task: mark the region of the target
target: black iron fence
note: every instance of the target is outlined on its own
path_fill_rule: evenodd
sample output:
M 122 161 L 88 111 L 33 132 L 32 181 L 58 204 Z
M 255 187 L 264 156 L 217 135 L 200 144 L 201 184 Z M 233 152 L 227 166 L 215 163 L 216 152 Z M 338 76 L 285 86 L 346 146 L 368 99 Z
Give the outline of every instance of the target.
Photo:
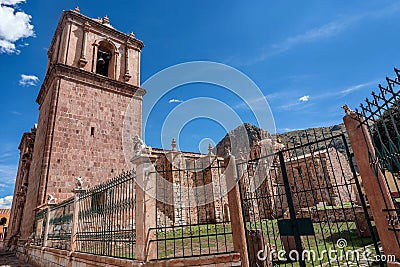
M 369 148 L 369 161 L 377 179 L 380 181 L 382 176 L 383 183 L 375 190 L 380 190 L 381 194 L 385 195 L 387 189 L 390 194 L 390 199 L 384 203 L 386 207 L 382 207 L 387 214 L 387 218 L 389 229 L 394 232 L 399 246 L 400 246 L 400 181 L 400 114 L 399 110 L 400 102 L 400 92 L 399 88 L 400 82 L 400 71 L 394 68 L 397 77 L 393 79 L 386 77 L 387 86 L 378 85 L 379 92 L 372 92 L 372 97 L 367 99 L 360 106 L 360 110 L 355 111 L 363 116 L 360 126 L 366 126 L 361 129 L 367 129 L 364 135 L 367 143 L 367 137 L 371 138 L 373 148 Z
M 33 236 L 33 240 L 32 242 L 34 245 L 43 246 L 46 232 L 47 218 L 48 209 L 44 209 L 39 211 L 36 213 L 34 228 Z
M 106 183 L 97 186 L 79 195 L 78 206 L 79 204 L 78 227 L 76 238 L 76 251 L 99 255 L 135 259 L 136 228 L 135 227 L 135 171 L 128 171 L 118 176 Z
M 155 237 L 151 242 L 156 242 L 156 258 L 160 259 L 229 253 L 233 251 L 232 234 L 225 176 L 224 172 L 225 168 L 223 159 L 217 157 L 213 155 L 186 157 L 176 152 L 172 160 L 162 157 L 157 161 L 156 168 L 158 178 L 156 185 L 157 204 L 156 215 L 156 227 L 151 230 L 156 231 Z
M 246 230 L 250 266 L 268 266 L 272 264 L 276 266 L 331 266 L 360 265 L 362 260 L 367 267 L 374 264 L 372 258 L 366 261 L 362 258 L 354 256 L 349 258 L 346 254 L 347 250 L 361 254 L 368 250 L 375 254 L 380 254 L 374 225 L 371 219 L 368 204 L 364 198 L 360 182 L 355 170 L 345 135 L 328 132 L 317 132 L 313 129 L 302 133 L 283 146 L 279 152 L 263 155 L 255 159 L 243 159 L 237 164 Z M 334 258 L 326 253 L 333 250 L 337 250 Z
M 50 212 L 49 217 L 48 242 L 48 246 L 50 247 L 67 250 L 71 250 L 71 237 L 73 222 L 74 198 L 70 198 L 54 206 L 50 206 L 49 211 Z
M 213 155 L 203 156 L 195 155 L 189 158 L 181 157 L 178 167 L 175 162 L 168 161 L 166 157 L 160 156 L 154 164 L 157 179 L 154 201 L 155 208 L 152 217 L 156 219 L 153 225 L 142 239 L 153 236 L 149 242 L 149 246 L 155 246 L 156 253 L 148 256 L 150 260 L 188 257 L 221 254 L 233 252 L 232 229 L 228 202 L 224 160 Z M 136 215 L 136 188 L 137 184 L 135 171 L 129 171 L 118 176 L 108 182 L 87 190 L 81 190 L 77 195 L 58 204 L 47 206 L 41 211 L 37 213 L 35 225 L 35 240 L 34 244 L 98 255 L 132 259 L 136 259 Z M 145 214 L 138 219 L 143 220 L 149 214 Z M 152 205 L 148 203 L 138 203 L 138 205 Z

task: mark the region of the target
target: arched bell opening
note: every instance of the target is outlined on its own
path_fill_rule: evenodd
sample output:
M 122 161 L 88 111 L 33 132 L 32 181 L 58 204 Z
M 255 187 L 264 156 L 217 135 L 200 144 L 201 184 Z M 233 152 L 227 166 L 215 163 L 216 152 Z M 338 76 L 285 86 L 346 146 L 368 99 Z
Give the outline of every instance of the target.
M 114 66 L 113 65 L 113 60 L 112 60 L 114 55 L 113 52 L 113 46 L 105 41 L 101 41 L 99 44 L 97 51 L 96 69 L 96 73 L 107 77 L 112 77 L 113 72 L 112 71 Z

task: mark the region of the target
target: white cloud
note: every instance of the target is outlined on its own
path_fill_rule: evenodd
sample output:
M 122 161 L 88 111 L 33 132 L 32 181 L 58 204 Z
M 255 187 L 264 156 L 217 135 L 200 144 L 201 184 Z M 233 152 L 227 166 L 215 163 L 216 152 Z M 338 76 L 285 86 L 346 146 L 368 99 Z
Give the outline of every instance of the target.
M 31 75 L 21 74 L 21 78 L 19 82 L 20 85 L 23 86 L 36 86 L 39 81 L 39 78 L 37 76 L 33 75 Z
M 350 28 L 361 21 L 366 20 L 385 18 L 392 15 L 398 14 L 400 7 L 400 3 L 396 3 L 390 6 L 386 6 L 379 10 L 374 10 L 354 15 L 342 16 L 337 19 L 305 31 L 296 35 L 288 37 L 280 42 L 268 46 L 264 46 L 260 52 L 256 57 L 246 61 L 232 56 L 226 59 L 226 62 L 230 64 L 243 65 L 251 65 L 258 62 L 261 62 L 272 56 L 278 55 L 294 48 L 299 45 L 318 41 L 333 37 L 338 35 Z
M 8 5 L 12 5 L 13 6 L 17 4 L 25 2 L 25 0 L 0 0 L 0 4 Z
M 10 196 L 6 196 L 2 198 L 0 198 L 0 208 L 11 208 L 13 197 L 12 195 L 8 195 Z
M 34 36 L 33 26 L 34 25 L 30 24 L 31 16 L 22 11 L 17 11 L 17 4 L 25 2 L 25 0 L 0 0 L 0 18 L 1 16 L 0 25 L 0 53 L 4 53 L 11 54 L 15 53 L 18 54 L 20 50 L 16 49 L 15 42 L 21 39 Z
M 17 53 L 18 55 L 19 51 L 15 49 L 15 44 L 5 40 L 0 40 L 0 53 L 6 53 L 8 54 Z
M 340 90 L 340 94 L 346 95 L 353 92 L 372 85 L 376 84 L 376 81 L 371 81 L 369 82 L 363 83 L 351 86 L 341 91 Z
M 304 33 L 291 37 L 287 38 L 286 40 L 281 43 L 272 46 L 276 49 L 275 53 L 279 53 L 288 50 L 297 45 L 302 43 L 311 42 L 316 40 L 330 37 L 336 35 L 342 31 L 349 23 L 346 21 L 342 22 L 338 21 L 334 21 L 329 23 L 328 23 L 319 27 L 309 30 Z
M 22 115 L 22 113 L 17 111 L 11 111 L 12 114 L 20 116 Z
M 184 101 L 176 99 L 175 99 L 171 99 L 170 98 L 169 103 L 181 103 Z
M 8 185 L 12 185 L 16 182 L 15 181 L 17 170 L 17 166 L 13 165 L 4 164 L 0 164 L 0 176 L 3 182 Z M 3 157 L 2 160 L 0 161 L 3 161 Z
M 309 95 L 305 95 L 301 97 L 300 96 L 299 101 L 305 102 L 309 101 L 309 97 L 311 97 Z

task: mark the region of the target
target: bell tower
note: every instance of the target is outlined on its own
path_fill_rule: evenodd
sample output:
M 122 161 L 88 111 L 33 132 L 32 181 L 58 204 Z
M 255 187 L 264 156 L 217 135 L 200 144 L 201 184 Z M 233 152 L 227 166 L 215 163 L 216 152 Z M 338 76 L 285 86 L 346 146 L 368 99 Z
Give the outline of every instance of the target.
M 59 202 L 71 196 L 75 178 L 79 176 L 83 178 L 85 185 L 90 187 L 110 179 L 129 167 L 125 159 L 123 148 L 123 129 L 127 129 L 129 137 L 141 136 L 142 114 L 142 98 L 146 91 L 140 87 L 140 55 L 144 44 L 136 38 L 133 33 L 127 35 L 115 29 L 110 23 L 108 16 L 101 19 L 93 19 L 82 15 L 78 9 L 63 12 L 48 51 L 48 64 L 44 81 L 36 100 L 39 105 L 39 115 L 32 159 L 30 167 L 26 199 L 30 200 L 25 204 L 21 227 L 21 239 L 27 238 L 32 230 L 36 208 L 46 202 L 49 194 Z
M 64 11 L 58 25 L 54 36 L 48 51 L 49 67 L 55 64 L 62 64 L 100 75 L 135 86 L 139 86 L 140 76 L 140 54 L 144 44 L 136 38 L 133 33 L 127 35 L 118 31 L 111 25 L 108 17 L 106 16 L 102 19 L 91 19 L 81 14 L 78 8 L 73 11 Z

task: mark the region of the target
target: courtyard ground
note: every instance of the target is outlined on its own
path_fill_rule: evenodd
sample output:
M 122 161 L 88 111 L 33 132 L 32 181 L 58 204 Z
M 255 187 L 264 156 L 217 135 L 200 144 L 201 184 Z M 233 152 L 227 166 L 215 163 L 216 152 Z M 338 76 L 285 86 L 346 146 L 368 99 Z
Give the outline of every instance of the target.
M 4 250 L 0 250 L 0 267 L 33 267 L 19 259 L 15 256 L 15 253 L 9 252 Z

